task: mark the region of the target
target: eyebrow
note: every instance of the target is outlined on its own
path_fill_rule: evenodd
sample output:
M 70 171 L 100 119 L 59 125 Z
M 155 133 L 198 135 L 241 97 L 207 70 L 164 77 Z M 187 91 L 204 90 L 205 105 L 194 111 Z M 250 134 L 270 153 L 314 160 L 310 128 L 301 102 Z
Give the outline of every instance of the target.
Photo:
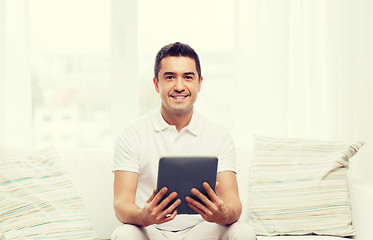
M 169 75 L 173 75 L 177 73 L 173 72 L 166 72 L 162 74 L 164 75 L 162 76 Z M 193 72 L 187 72 L 183 73 L 183 75 L 195 75 L 195 73 Z
M 186 72 L 182 74 L 186 75 L 195 75 L 195 73 L 193 72 Z
M 172 72 L 166 72 L 162 74 L 164 75 L 162 76 L 169 75 L 174 75 L 176 73 Z

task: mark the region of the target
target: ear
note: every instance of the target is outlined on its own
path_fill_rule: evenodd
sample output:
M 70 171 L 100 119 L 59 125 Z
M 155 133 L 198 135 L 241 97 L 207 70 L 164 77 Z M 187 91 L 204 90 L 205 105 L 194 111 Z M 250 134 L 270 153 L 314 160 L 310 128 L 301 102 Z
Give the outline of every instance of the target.
M 198 92 L 200 92 L 203 79 L 202 75 L 198 83 Z
M 158 83 L 159 85 L 159 83 L 155 77 L 153 79 L 153 83 L 155 87 L 156 92 L 159 93 L 160 92 L 159 89 Z

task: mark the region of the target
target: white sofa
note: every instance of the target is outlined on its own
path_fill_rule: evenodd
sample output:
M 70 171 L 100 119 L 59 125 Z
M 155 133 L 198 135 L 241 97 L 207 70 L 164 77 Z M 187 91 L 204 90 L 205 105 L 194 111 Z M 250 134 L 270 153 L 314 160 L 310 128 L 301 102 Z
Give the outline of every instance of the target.
M 120 224 L 116 219 L 113 209 L 113 175 L 111 171 L 112 157 L 112 151 L 108 150 L 86 149 L 63 151 L 58 150 L 62 158 L 62 164 L 66 171 L 70 174 L 77 189 L 80 193 L 88 209 L 94 228 L 100 239 L 109 239 L 110 235 L 114 228 Z M 373 215 L 373 184 L 358 182 L 360 181 L 350 180 L 350 192 L 352 205 L 353 221 L 357 234 L 356 240 L 368 240 L 373 239 L 370 235 L 371 225 L 371 219 Z M 243 212 L 240 221 L 248 221 L 247 206 L 247 171 L 249 163 L 249 153 L 247 148 L 242 148 L 237 150 L 238 162 L 238 179 L 240 186 L 240 193 L 243 204 Z M 322 240 L 343 239 L 343 238 L 324 236 L 288 236 L 266 237 L 258 236 L 258 240 Z

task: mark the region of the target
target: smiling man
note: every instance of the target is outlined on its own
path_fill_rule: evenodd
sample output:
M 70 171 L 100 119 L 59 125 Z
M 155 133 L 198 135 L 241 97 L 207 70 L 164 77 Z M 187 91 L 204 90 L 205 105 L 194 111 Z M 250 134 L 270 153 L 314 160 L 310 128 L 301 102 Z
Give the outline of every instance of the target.
M 183 127 L 187 126 L 191 119 L 193 114 L 193 105 L 201 88 L 202 78 L 197 71 L 195 61 L 193 58 L 182 56 L 169 56 L 162 59 L 160 65 L 162 66 L 158 74 L 152 79 L 156 90 L 160 95 L 162 104 L 161 107 L 161 112 L 162 116 L 166 122 L 176 126 L 176 130 L 180 131 Z
M 202 80 L 200 62 L 198 56 L 190 46 L 177 42 L 163 47 L 156 56 L 153 81 L 156 92 L 160 94 L 161 102 L 160 110 L 154 111 L 127 127 L 121 135 L 118 140 L 114 155 L 114 207 L 117 219 L 124 224 L 120 226 L 112 233 L 112 239 L 140 240 L 187 239 L 230 239 L 251 240 L 255 239 L 255 235 L 249 225 L 237 221 L 240 216 L 242 208 L 238 193 L 235 163 L 235 152 L 233 142 L 226 130 L 203 117 L 193 107 L 201 88 Z M 204 195 L 195 189 L 190 189 L 193 194 L 203 201 L 203 205 L 191 198 L 177 199 L 177 192 L 167 192 L 167 188 L 163 188 L 157 193 L 155 189 L 159 157 L 170 155 L 213 155 L 219 157 L 216 192 L 207 183 L 203 185 L 209 196 Z M 177 215 L 177 207 L 182 201 L 186 201 L 190 207 L 200 214 L 190 215 Z M 169 202 L 176 199 L 174 203 L 165 209 Z M 168 196 L 161 202 L 163 196 Z

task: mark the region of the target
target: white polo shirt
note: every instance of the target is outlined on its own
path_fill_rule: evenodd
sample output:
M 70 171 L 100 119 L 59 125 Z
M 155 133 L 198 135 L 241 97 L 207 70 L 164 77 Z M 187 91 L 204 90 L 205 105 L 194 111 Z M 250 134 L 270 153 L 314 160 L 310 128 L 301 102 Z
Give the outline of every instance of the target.
M 178 133 L 175 126 L 172 126 L 165 122 L 159 108 L 129 125 L 123 132 L 118 139 L 114 154 L 114 162 L 113 171 L 129 171 L 139 173 L 139 180 L 136 195 L 136 203 L 139 207 L 143 207 L 156 186 L 159 158 L 165 156 L 180 156 L 212 155 L 218 157 L 218 172 L 225 171 L 232 171 L 236 172 L 235 163 L 236 163 L 235 150 L 232 138 L 224 128 L 209 121 L 194 110 L 192 118 L 189 124 Z M 174 220 L 155 226 L 160 229 L 172 231 L 184 230 L 195 225 L 204 220 L 198 215 L 183 215 L 181 214 L 176 216 Z

